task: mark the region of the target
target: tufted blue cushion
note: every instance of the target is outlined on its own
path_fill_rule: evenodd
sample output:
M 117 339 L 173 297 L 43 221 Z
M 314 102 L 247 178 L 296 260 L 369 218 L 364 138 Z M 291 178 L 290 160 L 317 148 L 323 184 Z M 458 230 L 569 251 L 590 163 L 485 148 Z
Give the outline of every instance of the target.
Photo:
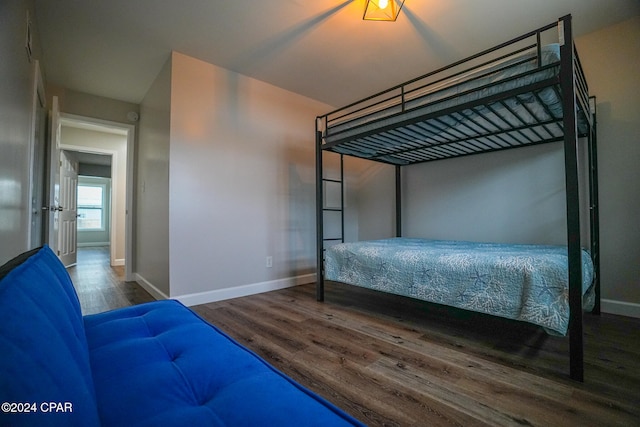
M 82 318 L 78 299 L 68 274 L 53 252 L 46 246 L 41 249 L 29 252 L 2 267 L 0 286 L 0 403 L 6 402 L 35 404 L 35 413 L 8 413 L 0 410 L 0 426 L 99 426 L 95 396 Z M 52 413 L 50 402 L 62 403 L 62 407 L 55 406 Z M 71 404 L 65 412 L 58 412 L 67 402 Z
M 0 403 L 28 404 L 35 413 L 13 413 L 0 411 L 0 426 L 191 426 L 362 426 L 359 422 L 271 367 L 263 360 L 202 319 L 177 301 L 160 301 L 89 316 L 82 317 L 77 296 L 66 270 L 47 246 L 24 254 L 0 268 Z
M 177 301 L 169 300 L 149 303 L 85 317 L 85 324 L 101 420 L 104 426 L 329 426 L 362 425 L 343 412 L 274 369 L 260 358 L 208 323 Z

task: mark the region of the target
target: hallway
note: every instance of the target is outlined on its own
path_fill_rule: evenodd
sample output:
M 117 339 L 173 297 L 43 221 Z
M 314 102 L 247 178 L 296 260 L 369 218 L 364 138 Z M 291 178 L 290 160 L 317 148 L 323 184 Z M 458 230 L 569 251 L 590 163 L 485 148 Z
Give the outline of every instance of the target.
M 82 247 L 78 248 L 77 265 L 69 268 L 68 271 L 76 289 L 80 302 L 83 315 L 92 314 L 126 306 L 134 305 L 150 301 L 155 301 L 153 297 L 135 282 L 124 282 L 124 266 L 113 267 L 109 266 L 109 247 Z

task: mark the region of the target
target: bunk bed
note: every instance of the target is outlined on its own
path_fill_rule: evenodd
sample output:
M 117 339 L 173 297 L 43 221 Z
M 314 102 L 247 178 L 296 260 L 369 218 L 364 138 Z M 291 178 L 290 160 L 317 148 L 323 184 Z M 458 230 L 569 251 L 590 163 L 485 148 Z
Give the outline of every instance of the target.
M 324 301 L 324 280 L 337 281 L 534 323 L 553 333 L 569 335 L 570 378 L 583 382 L 583 310 L 589 301 L 593 314 L 600 312 L 598 201 L 595 98 L 590 96 L 572 36 L 571 16 L 567 15 L 555 22 L 467 58 L 316 118 L 316 209 L 318 277 L 316 291 L 317 301 Z M 556 246 L 478 244 L 405 238 L 402 234 L 401 168 L 414 164 L 553 142 L 563 142 L 566 204 L 567 246 Z M 344 180 L 343 159 L 345 155 L 395 165 L 396 193 L 396 238 L 379 241 L 344 243 Z M 579 141 L 585 141 L 587 153 L 588 235 L 583 244 L 581 231 Z M 340 160 L 340 179 L 329 179 L 323 171 L 323 152 L 338 153 Z M 325 214 L 331 212 L 341 214 L 341 236 L 327 236 L 324 230 Z M 510 293 L 538 314 L 529 317 L 516 315 L 524 308 L 507 302 L 508 310 L 494 309 L 504 306 L 505 293 Z M 326 185 L 338 185 L 341 193 L 339 206 L 326 206 L 325 197 Z M 488 287 L 479 273 L 489 265 L 501 279 Z M 476 289 L 460 284 L 457 275 L 481 285 Z M 450 256 L 465 262 L 435 263 Z M 450 266 L 462 264 L 471 269 L 458 271 Z M 544 316 L 555 319 L 551 323 L 537 320 Z M 514 280 L 504 278 L 513 272 Z

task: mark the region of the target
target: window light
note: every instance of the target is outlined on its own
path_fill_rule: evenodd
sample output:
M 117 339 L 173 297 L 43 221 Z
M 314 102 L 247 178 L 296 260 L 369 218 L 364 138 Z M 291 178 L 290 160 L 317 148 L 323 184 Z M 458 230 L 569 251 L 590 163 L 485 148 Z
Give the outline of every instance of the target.
M 395 21 L 397 18 L 403 5 L 405 0 L 366 0 L 365 9 L 363 20 L 382 21 Z
M 105 184 L 78 184 L 77 191 L 77 208 L 78 216 L 77 229 L 82 231 L 85 230 L 105 230 L 104 220 L 105 212 Z

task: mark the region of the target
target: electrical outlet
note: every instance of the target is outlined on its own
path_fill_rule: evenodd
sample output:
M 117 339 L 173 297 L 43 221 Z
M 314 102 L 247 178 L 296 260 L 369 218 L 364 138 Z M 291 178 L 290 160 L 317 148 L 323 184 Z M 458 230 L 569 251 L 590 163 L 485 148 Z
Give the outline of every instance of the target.
M 267 256 L 266 259 L 266 266 L 267 268 L 271 268 L 273 265 L 273 260 L 272 256 Z

